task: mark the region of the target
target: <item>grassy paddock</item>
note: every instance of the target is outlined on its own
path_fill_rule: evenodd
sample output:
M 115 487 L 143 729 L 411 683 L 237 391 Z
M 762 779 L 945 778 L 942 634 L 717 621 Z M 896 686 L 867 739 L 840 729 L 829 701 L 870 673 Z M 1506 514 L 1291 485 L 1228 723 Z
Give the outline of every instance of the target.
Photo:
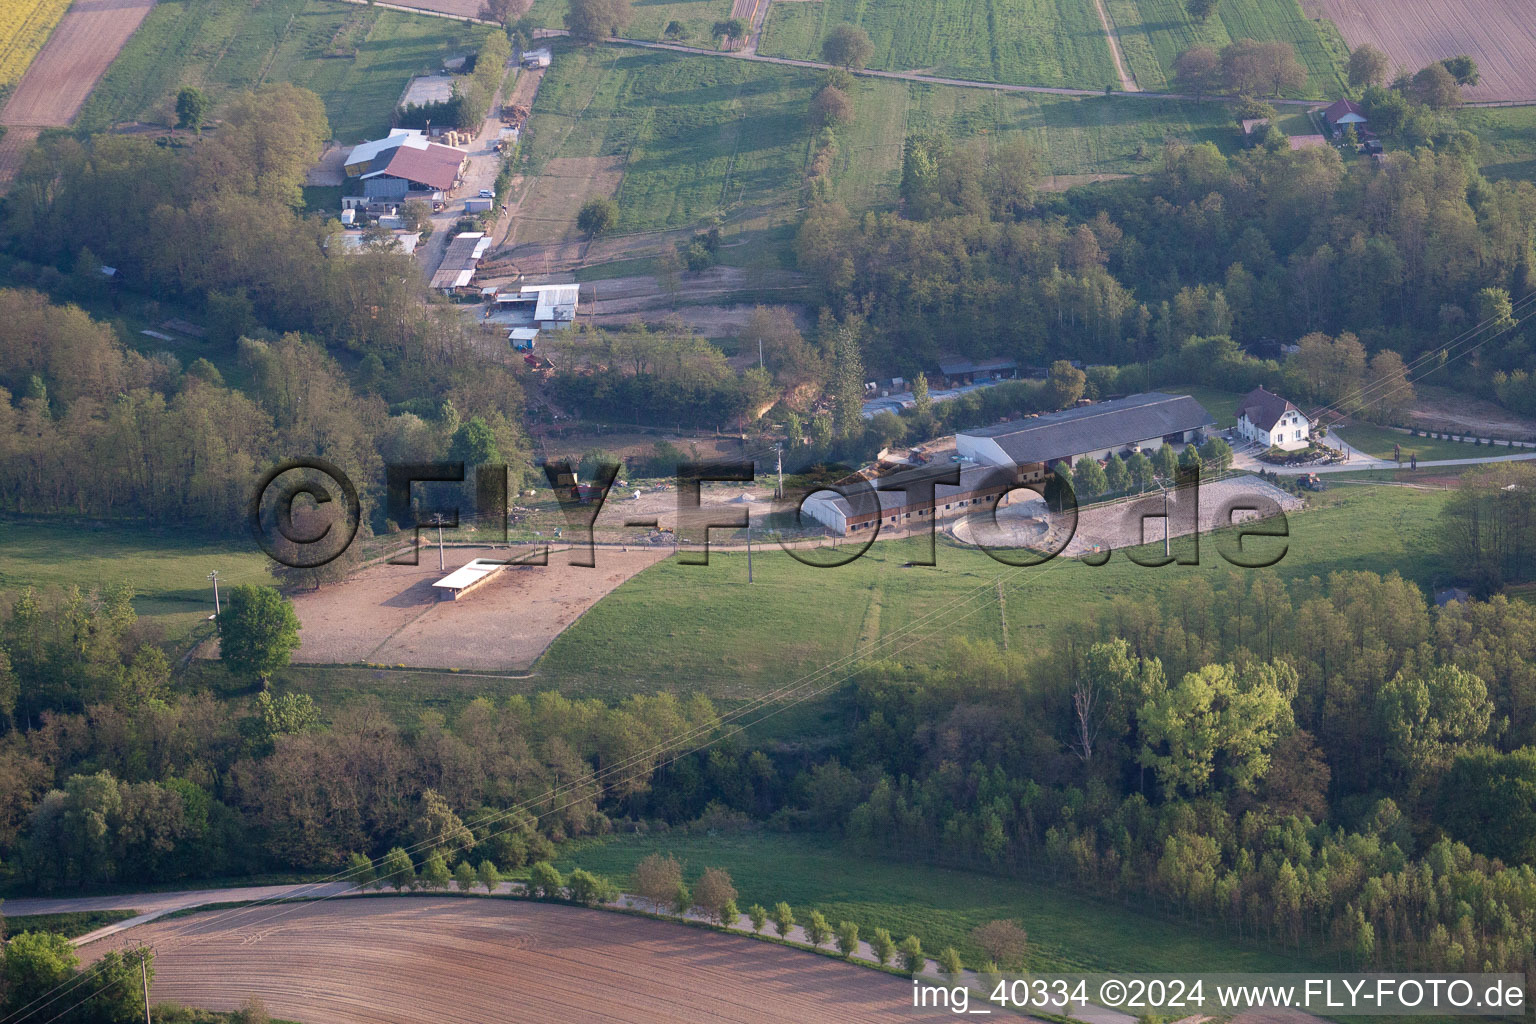
M 1204 386 L 1195 385 L 1160 388 L 1156 389 L 1172 394 L 1183 394 L 1193 396 L 1215 418 L 1217 429 L 1225 429 L 1236 425 L 1238 404 L 1244 396 L 1240 393 Z
M 187 84 L 209 92 L 216 104 L 229 93 L 283 80 L 314 90 L 324 101 L 335 139 L 351 143 L 386 131 L 393 108 L 410 76 L 438 68 L 445 57 L 474 50 L 489 29 L 452 20 L 317 0 L 266 0 L 256 5 L 238 0 L 161 0 L 112 64 L 84 106 L 77 124 L 88 131 L 101 131 L 118 121 L 170 122 L 174 117 L 175 94 Z
M 818 79 L 814 72 L 708 57 L 692 57 L 627 47 L 563 48 L 545 78 L 536 99 L 527 149 L 530 172 L 550 171 L 550 160 L 561 160 L 562 175 L 574 174 L 578 161 L 620 162 L 623 170 L 617 196 L 622 232 L 693 226 L 710 213 L 736 208 L 787 207 L 797 202 L 810 139 L 805 112 Z
M 709 32 L 714 23 L 731 18 L 732 0 L 634 0 L 630 23 L 621 34 L 627 38 L 652 41 L 660 41 L 669 22 L 677 21 L 683 26 L 684 34 L 678 41 L 697 46 L 708 46 L 716 44 Z M 537 27 L 562 28 L 568 0 L 536 0 L 529 12 L 530 21 Z
M 1098 88 L 1118 83 L 1107 39 L 1091 3 L 1080 0 L 993 0 L 985 5 L 964 0 L 892 0 L 876 4 L 853 0 L 814 0 L 810 2 L 778 3 L 771 6 L 759 48 L 760 53 L 819 61 L 822 38 L 836 26 L 846 22 L 863 25 L 874 43 L 873 68 L 891 70 L 925 70 L 945 76 L 1020 84 Z
M 841 130 L 833 183 L 839 200 L 855 210 L 896 204 L 904 143 L 908 135 L 923 134 L 948 138 L 959 144 L 975 140 L 992 146 L 1022 135 L 1041 155 L 1043 173 L 1060 176 L 1146 173 L 1158 167 L 1155 157 L 1169 136 L 1195 143 L 1211 141 L 1225 149 L 1231 146 L 1230 113 L 1224 104 L 1137 100 L 1120 97 L 1081 98 L 1008 93 L 867 78 L 858 80 L 854 95 L 857 115 L 853 124 Z M 1137 159 L 1139 149 L 1153 159 Z
M 1193 963 L 1208 971 L 1294 971 L 1306 964 L 1271 950 L 1249 947 L 1206 929 L 1177 924 L 1121 906 L 1092 900 L 1059 888 L 1003 877 L 881 860 L 843 846 L 835 837 L 750 833 L 704 836 L 675 833 L 576 845 L 558 863 L 562 870 L 579 866 L 608 876 L 623 886 L 636 863 L 652 852 L 671 853 L 683 861 L 690 880 L 707 867 L 725 867 L 740 892 L 738 904 L 789 902 L 800 918 L 817 908 L 832 922 L 854 920 L 865 937 L 877 927 L 888 928 L 897 939 L 916 933 L 930 952 L 953 944 L 970 965 L 983 958 L 969 940 L 969 930 L 991 919 L 1016 919 L 1029 934 L 1028 968 L 1032 971 L 1106 970 L 1125 971 L 1188 970 Z
M 185 633 L 213 612 L 211 585 L 206 577 L 210 570 L 220 569 L 221 581 L 269 584 L 268 561 L 248 539 L 190 535 L 183 531 L 96 521 L 77 523 L 6 522 L 0 525 L 0 600 L 8 601 L 19 589 L 78 586 L 85 590 L 117 582 L 132 583 L 137 594 L 133 605 L 141 618 L 159 625 L 173 636 Z
M 1467 109 L 1458 113 L 1457 118 L 1464 127 L 1478 135 L 1482 143 L 1479 160 L 1484 175 L 1494 180 L 1517 179 L 1536 181 L 1536 106 Z
M 855 652 L 861 644 L 911 625 L 916 646 L 883 648 L 907 661 L 924 661 L 925 653 L 957 637 L 1001 643 L 1003 614 L 994 595 L 998 579 L 1004 580 L 1009 644 L 1015 650 L 1044 648 L 1067 625 L 1117 596 L 1153 597 L 1173 582 L 1200 574 L 1216 580 L 1230 573 L 1267 572 L 1289 579 L 1351 569 L 1398 573 L 1426 587 L 1448 570 L 1434 533 L 1444 493 L 1396 487 L 1350 487 L 1315 496 L 1312 508 L 1289 516 L 1290 536 L 1285 557 L 1271 570 L 1236 570 L 1218 555 L 1216 534 L 1201 539 L 1199 565 L 1145 569 L 1118 552 L 1103 568 L 1064 558 L 1031 568 L 1007 568 L 983 553 L 940 542 L 936 567 L 903 567 L 921 553 L 917 541 L 879 541 L 857 560 L 839 568 L 810 568 L 767 546 L 754 556 L 754 584 L 747 585 L 744 555 L 712 553 L 708 567 L 663 562 L 621 585 L 557 638 L 536 666 L 537 683 L 614 696 L 667 689 L 702 692 L 728 703 L 777 687 Z
M 1295 0 L 1225 0 L 1204 25 L 1192 19 L 1181 0 L 1106 0 L 1107 8 L 1117 28 L 1123 52 L 1137 83 L 1145 90 L 1165 90 L 1172 84 L 1174 60 L 1181 51 L 1200 44 L 1218 49 L 1235 39 L 1277 40 L 1290 43 L 1310 78 L 1298 95 L 1312 99 L 1339 95 L 1347 85 L 1342 70 L 1348 51 L 1335 26 L 1325 19 L 1309 19 Z
M 1354 447 L 1378 458 L 1392 459 L 1394 444 L 1401 445 L 1403 459 L 1406 464 L 1411 454 L 1417 454 L 1420 461 L 1495 457 L 1500 455 L 1528 453 L 1532 449 L 1479 446 L 1472 443 L 1415 436 L 1405 432 L 1365 423 L 1361 423 L 1337 430 L 1338 435 Z

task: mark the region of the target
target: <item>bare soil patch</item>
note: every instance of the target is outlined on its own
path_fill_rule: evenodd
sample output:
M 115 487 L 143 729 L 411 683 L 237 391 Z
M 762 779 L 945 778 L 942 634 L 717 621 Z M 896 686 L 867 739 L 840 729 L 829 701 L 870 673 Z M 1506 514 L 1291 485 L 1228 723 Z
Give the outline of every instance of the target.
M 1070 542 L 1061 553 L 1066 557 L 1078 557 L 1110 550 L 1124 550 L 1162 540 L 1161 498 L 1156 494 L 1085 509 L 1079 513 Z M 1027 545 L 1046 550 L 1057 550 L 1068 530 L 1074 528 L 1070 517 L 1049 513 L 1040 498 L 1018 491 L 1014 501 L 998 510 L 996 528 L 985 517 L 956 519 L 949 532 L 963 543 L 974 543 L 979 539 L 988 546 Z M 1286 512 L 1302 508 L 1303 500 L 1251 475 L 1202 484 L 1198 494 L 1198 530 L 1202 534 L 1255 518 L 1252 513 L 1236 512 L 1230 521 L 1222 515 L 1229 502 L 1260 498 L 1269 499 Z M 1175 507 L 1169 524 L 1171 538 L 1190 534 L 1190 516 Z
M 153 6 L 156 0 L 76 0 L 65 14 L 16 87 L 0 115 L 0 123 L 36 127 L 65 127 L 72 121 L 99 78 Z
M 531 1024 L 570 1024 L 581 1021 L 687 1024 L 762 1021 L 832 1024 L 953 1020 L 947 1009 L 913 1010 L 909 981 L 772 944 L 633 916 L 518 901 L 416 897 L 385 897 L 212 913 L 153 923 L 84 948 L 86 958 L 144 941 L 158 950 L 151 998 L 228 1012 L 255 994 L 274 1016 L 316 1024 L 468 1024 L 509 1019 Z
M 1426 428 L 1464 429 L 1502 438 L 1513 437 L 1520 439 L 1536 436 L 1536 423 L 1488 401 L 1438 388 L 1418 385 L 1414 407 L 1409 414 L 1416 424 Z
M 636 573 L 671 554 L 671 548 L 632 547 L 628 550 L 599 549 L 596 568 L 570 567 L 567 553 L 552 552 L 548 566 L 512 565 L 457 601 L 439 600 L 432 584 L 447 573 L 438 569 L 436 551 L 424 546 L 418 566 L 379 564 L 367 568 L 343 582 L 296 596 L 293 603 L 302 623 L 301 644 L 293 660 L 304 663 L 367 663 L 424 668 L 452 668 L 485 671 L 526 671 L 555 637 L 602 597 Z M 480 557 L 504 559 L 522 552 L 486 548 L 448 548 L 446 572 Z
M 344 185 L 346 180 L 344 165 L 345 158 L 348 148 L 332 143 L 326 146 L 317 162 L 306 173 L 305 184 L 309 186 L 337 186 Z
M 1453 3 L 1446 0 L 1302 0 L 1308 15 L 1330 17 L 1352 49 L 1366 42 L 1381 48 L 1396 63 L 1414 71 L 1436 60 L 1465 53 L 1475 57 L 1481 72 L 1480 85 L 1463 90 L 1469 100 L 1513 100 L 1536 101 L 1536 23 L 1528 0 L 1461 0 Z
M 462 17 L 479 18 L 484 5 L 483 0 L 391 0 L 398 6 L 454 15 Z
M 576 218 L 582 204 L 591 197 L 615 195 L 623 173 L 624 159 L 619 156 L 550 159 L 519 203 L 509 242 L 513 244 L 576 240 Z M 527 267 L 528 271 L 537 272 L 538 267 Z

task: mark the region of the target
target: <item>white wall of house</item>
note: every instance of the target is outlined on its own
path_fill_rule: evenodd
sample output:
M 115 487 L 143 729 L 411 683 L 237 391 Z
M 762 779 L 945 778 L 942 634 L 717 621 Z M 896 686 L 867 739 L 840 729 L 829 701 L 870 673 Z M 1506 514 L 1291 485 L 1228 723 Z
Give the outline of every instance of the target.
M 1266 431 L 1258 427 L 1245 416 L 1238 421 L 1238 431 L 1243 436 L 1259 444 L 1269 447 L 1278 447 L 1284 450 L 1294 450 L 1306 447 L 1310 442 L 1310 423 L 1305 415 L 1294 409 L 1284 413 L 1272 429 Z

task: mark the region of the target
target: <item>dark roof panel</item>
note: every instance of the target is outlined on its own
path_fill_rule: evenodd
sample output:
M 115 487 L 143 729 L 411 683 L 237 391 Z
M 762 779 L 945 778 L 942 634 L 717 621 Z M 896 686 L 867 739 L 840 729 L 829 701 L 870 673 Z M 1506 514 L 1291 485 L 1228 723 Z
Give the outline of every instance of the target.
M 848 518 L 870 515 L 879 508 L 882 512 L 910 505 L 914 499 L 901 486 L 932 478 L 940 480 L 956 468 L 960 469 L 959 486 L 938 481 L 935 486 L 935 502 L 940 505 L 955 495 L 983 489 L 1003 490 L 1013 485 L 1012 473 L 1002 468 L 953 463 L 946 465 L 930 466 L 888 474 L 870 482 L 870 487 L 850 488 L 850 495 L 833 498 L 832 503 Z
M 1300 411 L 1294 405 L 1282 397 L 1267 391 L 1262 387 L 1257 387 L 1242 399 L 1238 409 L 1239 418 L 1246 416 L 1250 422 L 1260 429 L 1270 431 L 1287 411 Z
M 1083 406 L 1027 420 L 999 424 L 960 433 L 974 437 L 992 438 L 1017 465 L 1046 462 L 1145 440 L 1214 426 L 1214 419 L 1192 396 L 1153 392 Z

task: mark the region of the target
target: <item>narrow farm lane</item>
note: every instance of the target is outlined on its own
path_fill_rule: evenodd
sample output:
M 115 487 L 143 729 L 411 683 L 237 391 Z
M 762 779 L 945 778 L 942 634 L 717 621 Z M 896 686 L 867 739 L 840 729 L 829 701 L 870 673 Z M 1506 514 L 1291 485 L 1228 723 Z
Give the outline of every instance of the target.
M 1094 0 L 1099 19 L 1104 29 L 1123 92 L 1139 92 L 1140 88 L 1133 77 L 1128 71 L 1119 39 L 1117 27 L 1112 24 L 1103 0 Z

